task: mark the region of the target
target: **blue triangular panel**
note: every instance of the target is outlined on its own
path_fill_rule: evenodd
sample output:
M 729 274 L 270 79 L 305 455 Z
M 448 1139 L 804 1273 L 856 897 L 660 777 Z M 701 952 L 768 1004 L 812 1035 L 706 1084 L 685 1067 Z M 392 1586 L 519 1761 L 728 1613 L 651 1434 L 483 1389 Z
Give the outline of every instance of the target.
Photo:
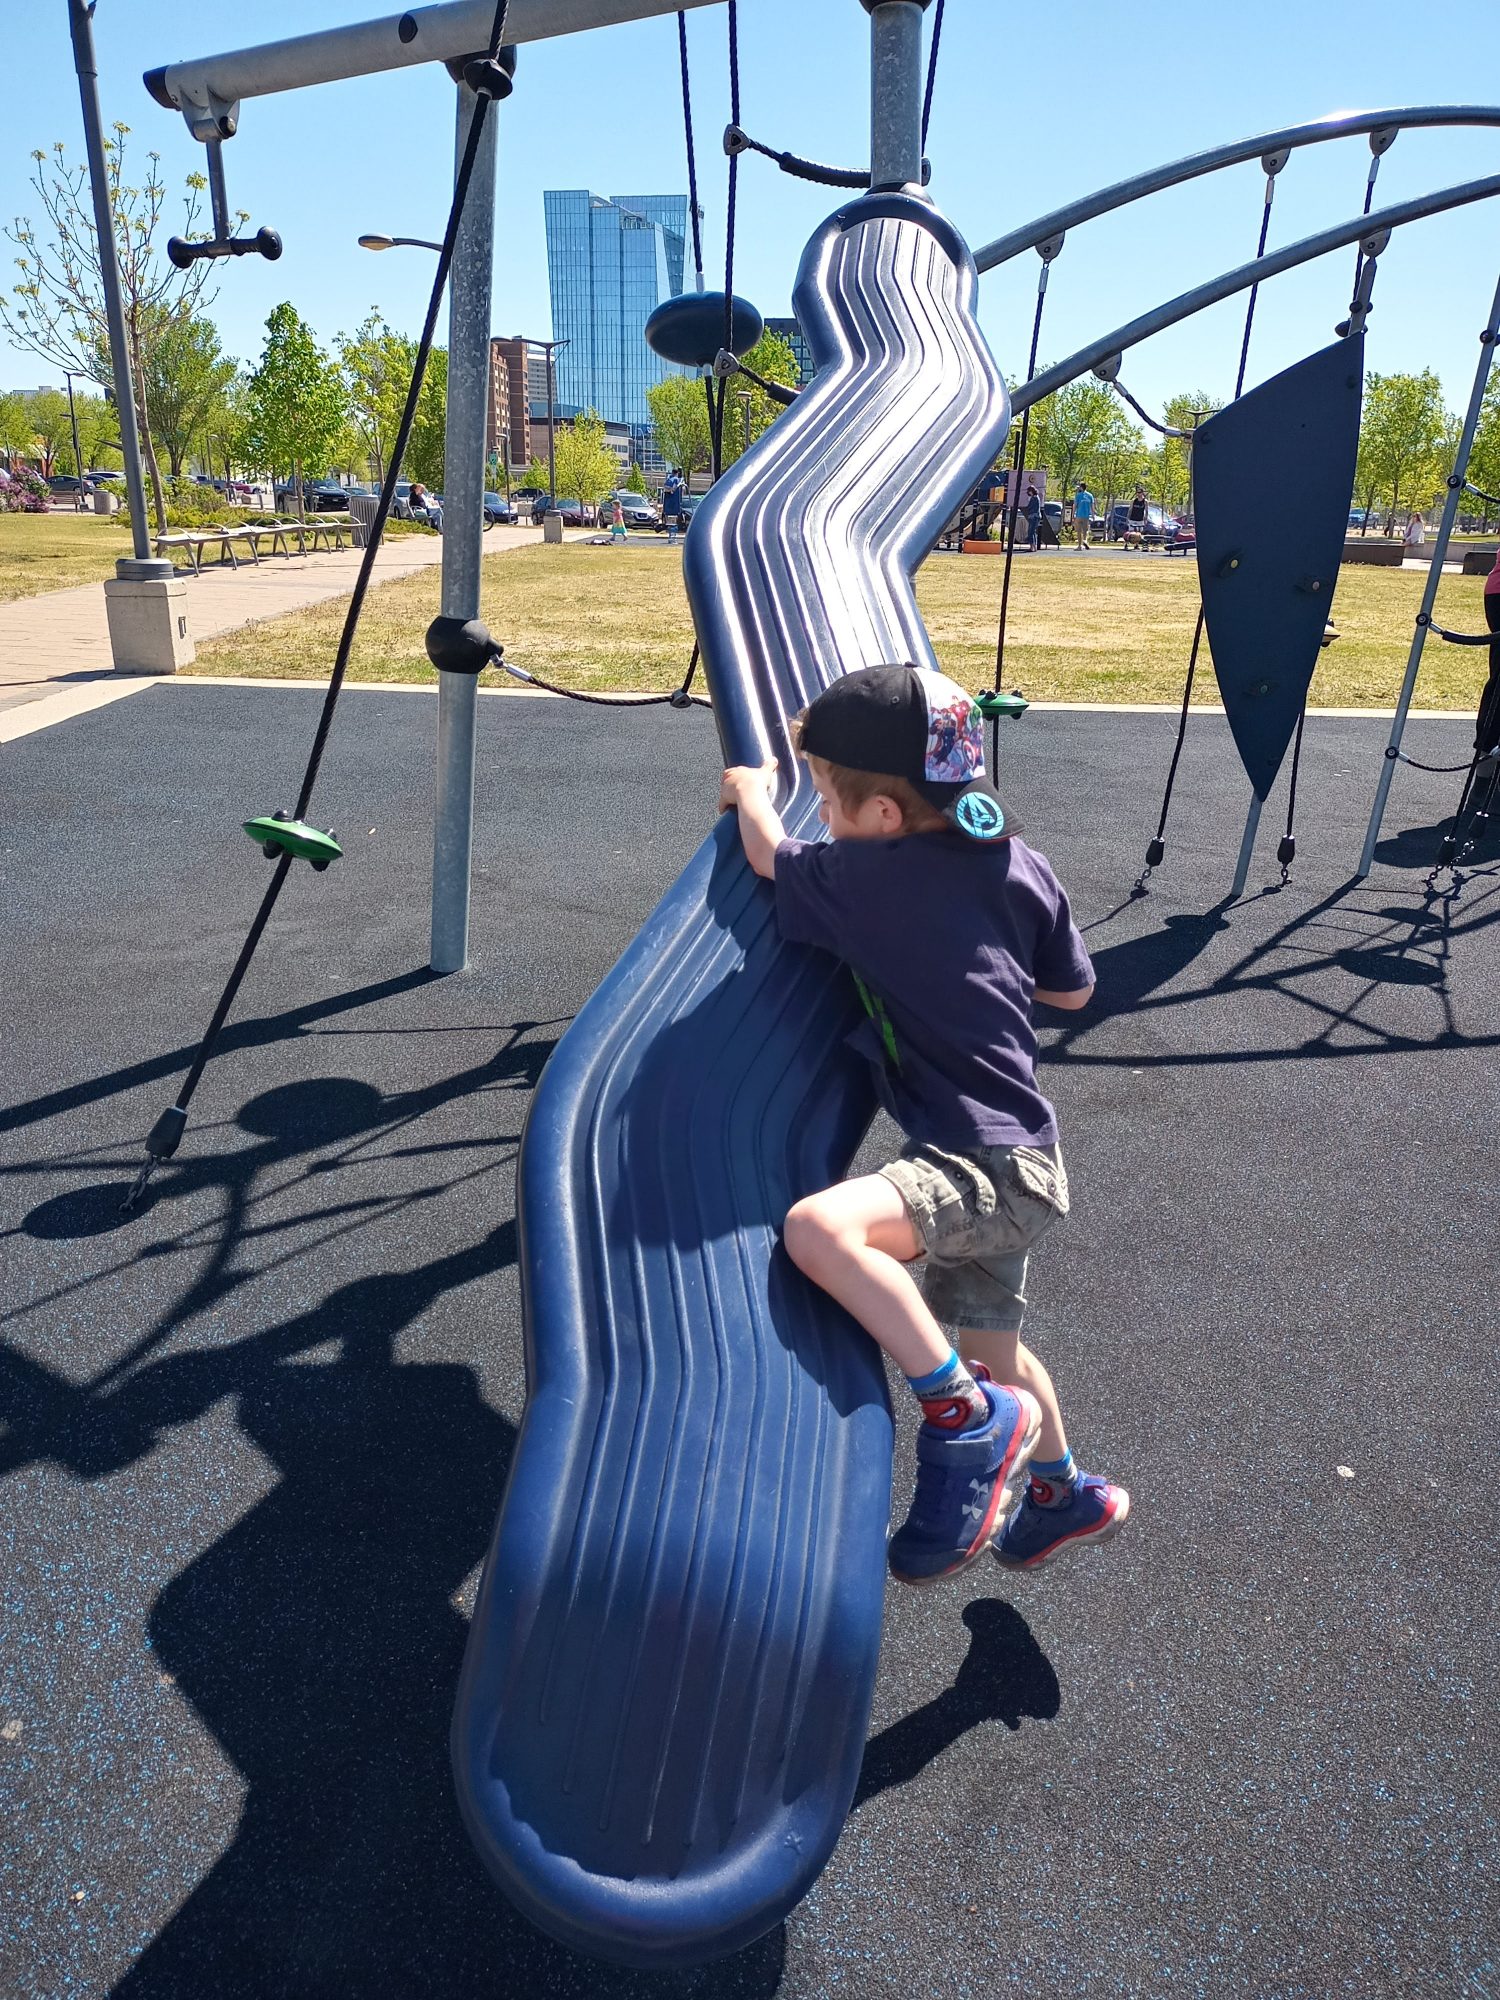
M 1288 747 L 1315 667 L 1342 556 L 1355 470 L 1363 376 L 1363 337 L 1356 334 L 1306 358 L 1214 415 L 1196 433 L 1194 474 L 1197 550 L 1203 606 L 1215 671 L 1236 744 L 1257 797 L 1267 798 Z

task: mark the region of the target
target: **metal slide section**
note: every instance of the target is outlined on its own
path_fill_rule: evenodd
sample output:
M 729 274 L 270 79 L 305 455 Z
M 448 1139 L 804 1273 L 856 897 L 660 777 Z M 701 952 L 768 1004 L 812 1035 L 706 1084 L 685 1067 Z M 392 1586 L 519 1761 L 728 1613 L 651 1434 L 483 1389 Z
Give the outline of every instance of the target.
M 873 1110 L 866 1067 L 843 1044 L 855 1016 L 848 974 L 829 956 L 778 939 L 771 888 L 750 874 L 729 820 L 722 819 L 561 1043 L 541 1081 L 522 1147 L 520 1232 L 530 1395 L 475 1613 L 453 1727 L 460 1806 L 479 1851 L 516 1904 L 566 1945 L 629 1965 L 679 1967 L 736 1949 L 773 1926 L 806 1892 L 836 1843 L 858 1779 L 880 1640 L 892 1427 L 877 1349 L 785 1260 L 778 1229 L 793 1199 L 845 1172 Z M 886 659 L 933 659 L 912 598 L 911 572 L 999 447 L 1007 425 L 1005 391 L 973 317 L 975 274 L 965 246 L 920 198 L 863 196 L 822 227 L 805 255 L 795 301 L 819 367 L 814 383 L 703 503 L 684 548 L 687 581 L 727 757 L 740 762 L 787 750 L 786 718 L 839 672 Z M 815 832 L 815 794 L 788 786 L 788 824 Z

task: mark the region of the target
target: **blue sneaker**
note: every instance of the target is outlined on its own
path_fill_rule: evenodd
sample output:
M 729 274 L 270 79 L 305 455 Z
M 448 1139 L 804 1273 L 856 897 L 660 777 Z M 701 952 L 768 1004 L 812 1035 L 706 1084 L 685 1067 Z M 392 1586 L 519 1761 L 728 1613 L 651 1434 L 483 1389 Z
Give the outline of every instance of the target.
M 982 1554 L 1016 1508 L 1041 1426 L 1041 1410 L 1029 1392 L 1005 1388 L 983 1379 L 980 1385 L 990 1407 L 990 1420 L 983 1426 L 954 1433 L 924 1423 L 918 1431 L 916 1488 L 909 1515 L 888 1543 L 888 1562 L 893 1577 L 908 1584 L 929 1584 L 963 1569 Z
M 1119 1531 L 1129 1514 L 1129 1492 L 1096 1475 L 1082 1475 L 1071 1503 L 1059 1508 L 1041 1507 L 1027 1494 L 995 1544 L 995 1559 L 1008 1570 L 1036 1568 L 1060 1553 L 1102 1543 Z

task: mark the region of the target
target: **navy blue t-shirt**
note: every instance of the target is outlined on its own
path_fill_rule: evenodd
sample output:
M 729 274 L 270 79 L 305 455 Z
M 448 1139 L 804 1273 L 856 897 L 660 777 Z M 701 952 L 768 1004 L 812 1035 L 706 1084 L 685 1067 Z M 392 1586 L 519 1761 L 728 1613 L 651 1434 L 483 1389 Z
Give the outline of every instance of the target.
M 781 935 L 831 951 L 849 964 L 862 988 L 868 1017 L 851 1040 L 875 1065 L 881 1102 L 912 1140 L 956 1151 L 991 1145 L 1051 1145 L 1058 1138 L 1053 1108 L 1037 1088 L 1031 1005 L 1034 989 L 1073 992 L 1093 984 L 1093 970 L 1064 893 L 1045 859 L 1014 836 L 988 845 L 946 831 L 884 840 L 852 839 L 811 843 L 786 839 L 776 849 L 775 886 Z

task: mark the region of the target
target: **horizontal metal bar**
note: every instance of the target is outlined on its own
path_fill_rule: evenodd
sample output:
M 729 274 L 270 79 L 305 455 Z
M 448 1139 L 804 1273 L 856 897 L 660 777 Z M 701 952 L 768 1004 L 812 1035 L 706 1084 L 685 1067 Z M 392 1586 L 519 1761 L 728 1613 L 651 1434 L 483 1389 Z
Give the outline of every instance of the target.
M 242 99 L 425 63 L 453 61 L 487 48 L 494 16 L 494 0 L 450 0 L 370 22 L 356 23 L 236 51 L 179 62 L 146 72 L 145 85 L 157 102 L 170 109 L 216 101 L 231 105 Z M 719 3 L 715 0 L 511 0 L 504 32 L 506 44 L 520 44 Z
M 1014 416 L 1111 356 L 1123 352 L 1147 338 L 1240 291 L 1318 257 L 1406 223 L 1500 195 L 1499 175 L 1457 185 L 1363 216 L 1271 252 L 1187 292 L 1107 334 L 1011 390 Z
M 1348 114 L 1308 123 L 1221 145 L 1131 177 L 1075 201 L 1014 230 L 977 250 L 974 259 L 981 273 L 1054 236 L 1147 195 L 1221 169 L 1289 149 L 1365 133 L 1443 126 L 1500 126 L 1500 106 L 1418 106 Z

